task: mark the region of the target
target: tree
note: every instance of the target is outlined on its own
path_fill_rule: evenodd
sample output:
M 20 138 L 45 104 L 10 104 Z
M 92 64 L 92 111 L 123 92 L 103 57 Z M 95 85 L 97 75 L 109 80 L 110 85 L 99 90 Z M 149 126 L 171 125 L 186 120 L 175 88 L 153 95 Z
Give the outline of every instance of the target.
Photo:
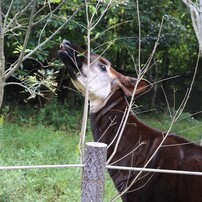
M 202 6 L 202 0 L 196 0 L 196 3 L 191 2 L 193 1 L 187 0 L 182 0 L 188 8 L 190 12 L 193 26 L 195 31 L 195 35 L 196 34 L 199 45 L 199 49 L 202 54 L 202 10 L 201 12 Z
M 4 93 L 4 86 L 11 84 L 6 82 L 11 75 L 18 70 L 22 62 L 24 61 L 43 49 L 53 38 L 57 34 L 68 24 L 80 9 L 79 5 L 78 7 L 74 6 L 70 14 L 65 17 L 57 19 L 57 24 L 55 22 L 57 17 L 55 14 L 61 11 L 66 2 L 65 0 L 60 1 L 56 0 L 38 1 L 34 0 L 28 1 L 27 0 L 21 1 L 7 0 L 3 2 L 0 0 L 0 108 L 2 105 Z M 9 48 L 12 53 L 14 45 L 9 43 L 9 37 L 12 42 L 15 41 L 15 45 L 18 49 L 19 54 L 14 62 L 7 67 L 6 68 L 5 53 L 5 44 L 10 46 Z M 45 29 L 52 23 L 56 24 L 52 25 L 55 29 L 51 32 Z M 30 44 L 30 40 L 31 38 L 35 39 L 32 47 Z M 32 31 L 35 30 L 35 36 L 33 36 Z M 16 39 L 16 36 L 19 36 L 19 39 Z M 27 90 L 32 93 L 28 87 Z

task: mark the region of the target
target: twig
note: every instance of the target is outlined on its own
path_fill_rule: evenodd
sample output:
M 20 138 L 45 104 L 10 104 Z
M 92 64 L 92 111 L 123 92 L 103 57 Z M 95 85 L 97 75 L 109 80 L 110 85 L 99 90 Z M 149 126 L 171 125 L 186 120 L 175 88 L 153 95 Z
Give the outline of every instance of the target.
M 25 8 L 21 10 L 21 11 L 16 13 L 13 18 L 12 18 L 8 24 L 7 23 L 6 25 L 7 21 L 4 21 L 4 29 L 5 31 L 4 32 L 6 33 L 10 27 L 20 14 L 24 13 L 27 9 L 29 9 L 32 4 L 34 0 L 32 0 L 27 4 L 29 5 L 25 6 Z M 8 12 L 7 14 L 9 14 Z
M 196 63 L 195 69 L 191 84 L 190 83 L 190 87 L 186 95 L 185 96 L 184 100 L 183 100 L 181 105 L 177 111 L 174 115 L 171 121 L 170 126 L 166 133 L 166 134 L 161 133 L 163 138 L 161 142 L 158 146 L 155 151 L 149 159 L 145 164 L 143 167 L 144 168 L 146 168 L 151 161 L 157 153 L 162 146 L 165 141 L 170 133 L 172 128 L 175 123 L 181 115 L 186 105 L 189 98 L 190 94 L 192 90 L 193 84 L 195 80 L 196 75 L 198 67 L 199 60 L 200 56 L 200 52 L 199 50 L 198 57 Z M 140 171 L 132 181 L 128 187 L 121 193 L 116 197 L 114 198 L 116 199 L 124 194 L 129 190 L 139 177 L 142 173 L 144 171 Z
M 84 145 L 85 141 L 86 131 L 88 116 L 88 111 L 89 89 L 89 82 L 90 84 L 89 76 L 89 72 L 91 63 L 90 59 L 91 51 L 91 32 L 100 21 L 103 17 L 106 12 L 109 8 L 110 4 L 111 4 L 112 0 L 110 0 L 110 1 L 102 14 L 94 21 L 95 13 L 96 15 L 95 11 L 90 17 L 89 10 L 89 2 L 86 0 L 85 1 L 86 16 L 87 26 L 86 25 L 87 33 L 86 41 L 87 47 L 87 74 L 86 83 L 85 90 L 86 88 L 85 95 L 84 108 L 82 122 L 81 132 L 80 136 L 80 141 L 79 145 L 80 145 L 81 158 L 81 162 L 83 162 L 84 156 Z M 99 8 L 100 0 L 98 0 L 98 1 L 95 7 L 97 9 Z
M 17 85 L 22 87 L 26 89 L 30 94 L 31 95 L 33 95 L 33 93 L 30 89 L 30 88 L 26 86 L 21 83 L 15 82 L 7 82 L 7 84 L 6 82 L 4 86 L 13 85 Z
M 48 42 L 57 34 L 65 27 L 63 26 L 67 26 L 66 25 L 78 12 L 81 8 L 81 7 L 76 11 L 74 12 L 72 16 L 63 23 L 63 25 L 62 25 L 50 36 L 43 42 L 36 47 L 30 52 L 26 55 L 23 54 L 24 56 L 21 60 L 21 62 L 14 63 L 12 69 L 5 74 L 5 78 L 8 79 L 19 66 L 20 63 L 27 59 L 46 44 Z M 25 48 L 27 47 L 22 47 Z M 22 55 L 22 53 L 20 54 Z M 19 62 L 19 59 L 18 60 Z
M 140 19 L 139 6 L 139 0 L 136 0 L 137 12 L 138 27 L 138 34 L 139 32 L 138 40 L 139 38 L 138 43 L 139 43 L 138 46 L 138 70 L 135 71 L 139 73 L 141 72 L 141 39 L 142 41 L 141 36 L 141 23 Z
M 172 115 L 170 105 L 165 91 L 162 85 L 161 84 L 161 88 L 166 102 L 169 112 L 171 119 L 172 117 Z
M 25 53 L 25 51 L 27 47 L 28 42 L 31 32 L 33 20 L 33 18 L 36 6 L 36 0 L 33 0 L 32 8 L 29 22 L 26 34 L 24 41 L 22 50 L 17 62 L 13 68 L 5 75 L 5 79 L 9 78 L 19 67 L 23 60 Z
M 67 0 L 63 0 L 55 9 L 51 11 L 50 9 L 51 12 L 43 18 L 35 22 L 33 22 L 33 26 L 35 26 L 40 23 L 40 22 L 45 20 L 54 14 L 57 10 L 61 8 L 61 7 L 66 1 Z M 35 15 L 34 17 L 43 9 L 41 8 Z
M 90 59 L 90 41 L 91 27 L 91 23 L 89 17 L 88 9 L 89 9 L 88 1 L 86 0 L 85 1 L 86 16 L 87 24 L 87 43 L 87 71 L 86 85 L 85 87 L 86 89 L 85 93 L 84 108 L 82 120 L 82 123 L 80 135 L 80 140 L 79 145 L 81 157 L 81 163 L 85 162 L 84 161 L 84 156 L 85 140 L 87 124 L 88 116 L 88 107 L 89 89 L 89 77 Z

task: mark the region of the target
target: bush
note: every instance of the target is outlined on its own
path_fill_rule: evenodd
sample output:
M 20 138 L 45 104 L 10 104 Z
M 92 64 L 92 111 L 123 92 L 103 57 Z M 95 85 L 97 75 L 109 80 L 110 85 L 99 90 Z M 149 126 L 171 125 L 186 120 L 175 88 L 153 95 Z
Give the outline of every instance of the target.
M 80 129 L 82 113 L 81 109 L 70 109 L 70 107 L 66 104 L 63 105 L 55 101 L 53 101 L 53 102 L 40 110 L 37 117 L 37 123 L 49 126 L 53 126 L 55 129 L 60 130 L 74 131 Z
M 71 109 L 66 103 L 64 104 L 58 103 L 54 98 L 51 103 L 48 104 L 42 108 L 35 108 L 29 104 L 25 105 L 13 105 L 5 106 L 3 110 L 3 113 L 6 119 L 7 120 L 15 123 L 22 124 L 41 125 L 48 126 L 52 126 L 54 129 L 59 130 L 71 131 L 80 130 L 82 115 L 82 110 L 80 109 L 74 109 L 76 108 Z

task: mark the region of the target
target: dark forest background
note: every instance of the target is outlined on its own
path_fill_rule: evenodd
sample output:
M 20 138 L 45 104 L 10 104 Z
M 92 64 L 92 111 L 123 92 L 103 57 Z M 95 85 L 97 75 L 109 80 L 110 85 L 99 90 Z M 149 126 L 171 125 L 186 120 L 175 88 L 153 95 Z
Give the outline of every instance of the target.
M 168 108 L 166 102 L 165 93 L 170 105 L 173 110 L 177 109 L 190 85 L 195 67 L 198 51 L 198 44 L 193 29 L 189 13 L 183 2 L 174 0 L 146 0 L 139 2 L 142 38 L 141 59 L 141 64 L 144 65 L 147 61 L 152 51 L 157 38 L 161 23 L 163 17 L 164 21 L 158 47 L 146 77 L 150 81 L 155 84 L 153 90 L 148 94 L 137 100 L 138 105 L 142 106 L 141 110 L 146 110 L 150 109 L 156 112 L 167 112 Z M 57 52 L 60 44 L 63 39 L 67 39 L 79 45 L 85 45 L 86 27 L 86 20 L 85 9 L 81 9 L 59 34 L 58 34 L 39 51 L 35 53 L 33 57 L 26 60 L 22 63 L 20 67 L 7 81 L 20 83 L 35 91 L 35 96 L 30 97 L 30 93 L 26 89 L 18 85 L 9 85 L 5 87 L 5 94 L 3 108 L 10 106 L 23 105 L 28 105 L 38 109 L 42 108 L 54 100 L 62 105 L 67 104 L 71 109 L 81 107 L 83 98 L 73 90 L 73 87 L 61 61 L 58 59 Z M 108 47 L 103 56 L 111 62 L 113 67 L 126 75 L 135 76 L 135 67 L 138 55 L 138 24 L 136 6 L 136 1 L 130 0 L 123 3 L 114 3 L 98 25 L 92 32 L 91 37 L 91 47 L 93 52 L 100 54 Z M 34 48 L 38 42 L 39 36 L 41 41 L 45 40 L 56 28 L 62 24 L 64 17 L 67 18 L 73 14 L 84 1 L 75 0 L 73 1 L 67 1 L 53 16 L 46 26 L 46 31 L 41 31 L 44 25 L 39 23 L 33 29 L 28 43 L 27 50 L 28 51 Z M 5 35 L 5 46 L 6 68 L 16 60 L 21 50 L 25 34 L 22 30 L 12 30 Z M 199 68 L 193 89 L 185 111 L 191 113 L 195 113 L 202 110 L 202 59 L 199 63 Z M 27 1 L 16 0 L 12 12 L 12 16 L 26 5 Z M 7 10 L 10 1 L 6 0 L 2 3 L 2 11 Z M 29 18 L 29 13 L 25 14 L 20 17 L 21 23 Z M 60 1 L 55 0 L 49 5 L 54 9 Z M 43 10 L 39 17 L 41 19 L 48 14 L 48 10 Z M 38 11 L 43 5 L 43 1 L 38 1 L 37 6 Z M 102 12 L 102 8 L 99 8 L 97 15 Z

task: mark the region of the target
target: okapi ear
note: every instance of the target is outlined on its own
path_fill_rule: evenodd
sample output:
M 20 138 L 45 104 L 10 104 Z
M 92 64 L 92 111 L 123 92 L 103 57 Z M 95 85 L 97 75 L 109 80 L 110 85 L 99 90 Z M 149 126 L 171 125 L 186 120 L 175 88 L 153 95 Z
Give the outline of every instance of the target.
M 146 79 L 142 79 L 138 81 L 137 79 L 131 77 L 127 77 L 122 75 L 119 79 L 120 83 L 121 83 L 121 87 L 125 95 L 128 97 L 132 96 L 134 89 L 136 90 L 135 93 L 135 97 L 139 96 L 150 90 L 152 88 L 152 84 L 148 81 Z

